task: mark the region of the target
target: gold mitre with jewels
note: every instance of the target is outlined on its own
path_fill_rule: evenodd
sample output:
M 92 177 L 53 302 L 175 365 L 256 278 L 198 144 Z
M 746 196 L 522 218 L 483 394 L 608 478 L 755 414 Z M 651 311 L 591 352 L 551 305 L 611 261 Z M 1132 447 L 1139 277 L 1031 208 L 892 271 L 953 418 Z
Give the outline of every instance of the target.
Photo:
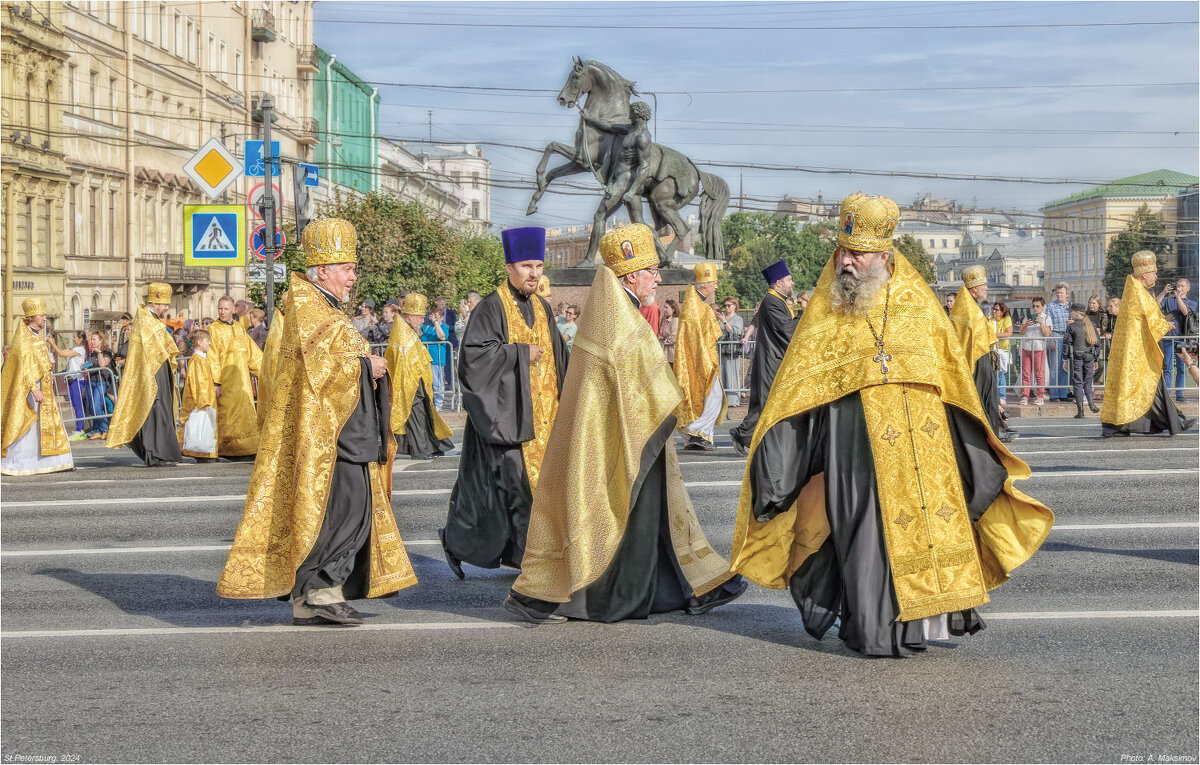
M 702 284 L 717 281 L 717 269 L 715 264 L 710 262 L 703 262 L 694 266 L 694 275 L 696 284 Z
M 428 301 L 427 297 L 419 293 L 411 292 L 405 296 L 402 310 L 405 315 L 425 315 L 428 311 Z
M 543 298 L 549 298 L 552 294 L 550 282 L 547 276 L 543 275 L 538 282 L 537 295 Z
M 169 304 L 174 290 L 170 284 L 158 282 L 152 282 L 147 285 L 146 290 L 146 302 L 149 304 Z
M 659 262 L 653 234 L 650 228 L 644 224 L 630 224 L 609 230 L 600 240 L 599 246 L 601 257 L 618 278 L 637 271 L 657 267 Z
M 865 252 L 878 252 L 891 250 L 894 246 L 893 235 L 899 219 L 899 206 L 891 199 L 887 197 L 857 193 L 846 198 L 840 205 L 840 227 L 838 237 L 838 244 L 853 250 Z
M 42 315 L 47 313 L 46 303 L 43 298 L 27 298 L 22 303 L 22 307 L 26 318 Z
M 985 268 L 981 266 L 972 266 L 965 269 L 961 272 L 961 278 L 966 288 L 971 289 L 977 287 L 987 285 L 987 273 Z
M 302 244 L 305 257 L 306 267 L 357 262 L 357 240 L 355 228 L 350 222 L 343 219 L 327 218 L 312 221 L 303 229 Z
M 1134 254 L 1131 259 L 1133 270 L 1133 276 L 1139 276 L 1148 273 L 1157 273 L 1156 256 L 1154 252 L 1147 250 L 1143 250 Z

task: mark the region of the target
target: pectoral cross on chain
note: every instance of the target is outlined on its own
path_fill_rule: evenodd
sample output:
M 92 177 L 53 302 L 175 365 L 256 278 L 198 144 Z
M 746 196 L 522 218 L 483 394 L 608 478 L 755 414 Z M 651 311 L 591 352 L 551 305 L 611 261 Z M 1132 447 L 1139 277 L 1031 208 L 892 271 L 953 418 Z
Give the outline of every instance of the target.
M 887 362 L 892 361 L 892 355 L 885 352 L 883 340 L 880 339 L 875 342 L 878 349 L 877 354 L 873 357 L 873 361 L 880 364 L 881 370 L 880 370 L 883 377 L 883 382 L 886 383 L 889 369 Z

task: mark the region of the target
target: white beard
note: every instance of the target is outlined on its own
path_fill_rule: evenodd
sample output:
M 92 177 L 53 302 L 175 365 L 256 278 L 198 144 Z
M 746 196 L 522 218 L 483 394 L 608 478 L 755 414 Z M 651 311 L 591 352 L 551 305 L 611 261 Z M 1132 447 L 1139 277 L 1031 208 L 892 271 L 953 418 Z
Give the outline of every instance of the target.
M 833 311 L 842 314 L 865 315 L 880 291 L 887 283 L 890 275 L 886 262 L 877 260 L 869 266 L 865 274 L 861 274 L 851 266 L 841 266 L 830 288 L 830 304 Z

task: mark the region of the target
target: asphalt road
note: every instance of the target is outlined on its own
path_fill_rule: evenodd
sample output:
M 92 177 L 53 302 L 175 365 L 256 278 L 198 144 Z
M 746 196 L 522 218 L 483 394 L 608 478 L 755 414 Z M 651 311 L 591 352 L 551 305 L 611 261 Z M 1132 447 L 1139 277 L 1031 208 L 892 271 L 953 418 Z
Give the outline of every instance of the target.
M 530 629 L 519 626 L 499 608 L 516 572 L 469 568 L 466 582 L 452 578 L 436 542 L 458 458 L 399 464 L 393 506 L 421 582 L 390 600 L 358 603 L 376 616 L 363 628 L 291 628 L 289 605 L 275 601 L 221 601 L 213 590 L 240 515 L 251 465 L 227 463 L 151 471 L 136 465 L 132 453 L 76 443 L 76 473 L 3 480 L 0 534 L 0 709 L 2 762 L 175 761 L 1050 761 L 1195 763 L 1198 750 L 1198 446 L 1196 434 L 1102 441 L 1096 421 L 1014 420 L 1023 437 L 1013 446 L 1035 472 L 1021 487 L 1054 508 L 1059 522 L 1047 543 L 981 610 L 989 628 L 907 660 L 863 659 L 830 636 L 820 643 L 805 635 L 788 594 L 754 587 L 739 601 L 700 618 L 675 613 L 616 625 L 573 623 Z M 684 477 L 711 542 L 729 552 L 742 462 L 726 441 L 716 455 L 681 452 Z

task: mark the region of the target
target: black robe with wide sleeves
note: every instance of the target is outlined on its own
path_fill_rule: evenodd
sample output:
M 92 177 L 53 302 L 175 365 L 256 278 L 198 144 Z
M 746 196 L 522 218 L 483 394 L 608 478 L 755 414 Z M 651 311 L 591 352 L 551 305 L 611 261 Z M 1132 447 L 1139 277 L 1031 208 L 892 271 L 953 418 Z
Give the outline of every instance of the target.
M 756 315 L 757 328 L 749 382 L 750 391 L 747 415 L 739 425 L 730 430 L 730 434 L 735 443 L 747 448 L 749 447 L 763 406 L 767 399 L 773 380 L 797 325 L 800 316 L 793 317 L 786 303 L 777 296 L 769 292 L 764 297 Z

